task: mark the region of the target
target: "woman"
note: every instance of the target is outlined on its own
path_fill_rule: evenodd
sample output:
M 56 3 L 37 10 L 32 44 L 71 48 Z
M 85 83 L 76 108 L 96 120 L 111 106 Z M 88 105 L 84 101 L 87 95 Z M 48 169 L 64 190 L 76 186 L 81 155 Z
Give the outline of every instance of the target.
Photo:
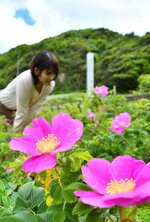
M 25 71 L 20 74 L 8 84 L 6 88 L 0 91 L 0 114 L 5 115 L 8 122 L 13 124 L 13 128 L 14 132 L 23 131 L 24 127 L 36 116 L 41 106 L 47 97 L 53 90 L 55 86 L 55 80 L 58 74 L 59 66 L 57 58 L 50 52 L 46 51 L 42 51 L 34 58 L 30 65 L 30 69 Z

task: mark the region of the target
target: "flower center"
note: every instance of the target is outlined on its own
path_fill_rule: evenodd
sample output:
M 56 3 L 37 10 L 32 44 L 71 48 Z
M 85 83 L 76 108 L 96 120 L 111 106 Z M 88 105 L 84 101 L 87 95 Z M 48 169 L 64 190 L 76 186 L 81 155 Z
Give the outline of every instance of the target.
M 60 144 L 60 140 L 53 134 L 49 134 L 48 136 L 44 137 L 39 141 L 36 143 L 36 150 L 42 153 L 48 153 L 50 152 Z
M 125 127 L 125 122 L 123 120 L 121 123 L 120 121 L 120 125 L 123 127 Z
M 135 182 L 132 178 L 130 179 L 120 179 L 119 181 L 115 180 L 111 181 L 107 184 L 106 189 L 107 194 L 111 194 L 124 193 L 132 192 L 135 186 Z

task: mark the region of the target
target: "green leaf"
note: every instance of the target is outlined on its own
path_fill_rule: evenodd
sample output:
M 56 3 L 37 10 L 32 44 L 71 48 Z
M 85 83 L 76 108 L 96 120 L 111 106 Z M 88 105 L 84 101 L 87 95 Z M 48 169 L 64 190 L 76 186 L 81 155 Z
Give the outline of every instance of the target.
M 30 182 L 29 182 L 21 186 L 18 191 L 18 194 L 22 199 L 27 200 L 33 187 L 34 183 L 34 181 Z
M 17 187 L 17 184 L 13 184 L 12 182 L 8 182 L 9 187 L 14 191 Z
M 6 217 L 0 218 L 0 222 L 25 222 L 21 219 L 17 218 L 13 216 L 9 216 L 11 217 Z
M 29 207 L 27 202 L 19 197 L 18 196 L 15 203 L 14 212 L 16 213 L 22 211 L 26 211 L 28 208 Z
M 72 211 L 73 215 L 77 215 L 76 214 L 81 216 L 82 215 L 86 215 L 91 211 L 93 210 L 93 207 L 88 205 L 81 202 L 77 203 L 73 209 L 73 213 Z
M 79 182 L 76 182 L 72 183 L 65 187 L 65 189 L 70 190 L 74 190 L 72 191 L 79 190 L 91 190 L 91 188 L 87 185 Z
M 41 213 L 43 214 L 39 214 L 38 213 L 37 218 L 42 219 L 43 222 L 51 222 L 52 220 L 52 215 L 50 215 L 47 213 Z
M 55 214 L 57 212 L 61 212 L 63 207 L 61 206 L 63 205 L 51 205 L 51 206 L 47 208 L 47 212 L 50 214 Z
M 93 158 L 88 151 L 83 151 L 85 152 L 77 152 L 73 153 L 73 156 L 76 156 L 81 159 L 87 161 L 87 162 Z
M 77 197 L 74 195 L 72 191 L 68 190 L 64 190 L 66 189 L 62 190 L 62 194 L 64 199 L 65 199 L 65 201 L 69 203 L 73 203 L 77 201 Z
M 37 213 L 40 214 L 46 212 L 46 211 L 48 207 L 45 202 L 45 200 L 43 200 L 37 208 Z
M 70 207 L 69 205 L 68 208 L 66 203 L 64 211 L 66 215 L 66 219 L 65 222 L 78 222 L 78 216 L 76 215 L 72 215 L 72 206 Z
M 66 171 L 68 172 L 63 172 L 60 179 L 61 179 L 61 182 L 64 186 L 64 184 L 68 184 L 72 183 L 76 181 L 79 181 L 81 174 L 82 173 L 78 171 L 76 172 L 70 172 Z
M 14 177 L 18 177 L 22 169 L 22 165 L 14 169 L 13 174 Z
M 1 180 L 0 181 L 0 191 L 5 191 L 5 186 Z
M 52 186 L 50 192 L 51 197 L 52 197 L 57 204 L 58 204 L 62 203 L 63 199 L 62 194 L 62 188 L 59 183 L 55 181 L 55 182 Z
M 44 192 L 43 188 L 39 187 L 40 188 L 36 188 L 32 190 L 30 194 L 29 199 L 31 203 L 31 208 L 33 208 L 39 205 L 42 201 L 44 197 Z
M 3 204 L 6 209 L 9 208 L 10 204 L 10 200 L 8 196 L 2 196 L 2 200 Z
M 45 222 L 43 220 L 36 215 L 34 215 L 27 211 L 25 212 L 26 211 L 18 213 L 15 215 L 15 217 L 20 219 L 24 222 Z
M 66 218 L 66 216 L 64 212 L 60 212 L 56 213 L 53 217 L 52 222 L 64 222 Z
M 76 156 L 70 156 L 69 159 L 70 163 L 69 164 L 69 168 L 71 172 L 75 172 L 79 170 L 81 168 L 82 160 L 80 159 Z
M 100 213 L 98 212 L 95 211 L 97 210 L 92 210 L 94 211 L 91 211 L 88 215 L 86 219 L 86 222 L 91 222 L 92 221 L 96 222 L 100 222 Z

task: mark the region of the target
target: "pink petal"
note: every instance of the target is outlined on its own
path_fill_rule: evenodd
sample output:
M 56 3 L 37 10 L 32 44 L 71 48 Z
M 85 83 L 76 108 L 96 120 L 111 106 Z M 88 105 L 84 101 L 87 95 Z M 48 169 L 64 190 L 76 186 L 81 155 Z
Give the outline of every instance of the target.
M 78 191 L 80 190 L 76 191 L 75 190 L 74 194 L 79 197 L 80 201 L 84 203 L 95 207 L 104 208 L 110 207 L 111 205 L 110 206 L 108 202 L 108 204 L 104 202 L 103 201 L 103 196 L 102 196 L 99 194 L 95 192 L 89 191 Z
M 51 127 L 48 121 L 46 120 L 42 117 L 38 118 L 40 119 L 35 119 L 31 122 L 33 122 L 33 126 L 34 128 L 38 128 L 38 129 L 42 131 L 40 132 L 44 135 L 42 136 L 48 136 L 46 135 L 51 134 Z
M 92 118 L 96 116 L 96 114 L 92 112 L 88 112 L 87 116 L 88 118 Z
M 142 160 L 137 160 L 127 155 L 123 156 L 121 156 L 116 158 L 112 161 L 111 166 L 112 179 L 121 180 L 119 179 L 124 179 L 128 178 L 128 179 L 132 178 L 135 179 L 145 164 Z
M 113 206 L 117 205 L 121 206 L 126 207 L 133 205 L 140 204 L 138 203 L 148 202 L 149 199 L 150 201 L 150 191 L 149 186 L 150 188 L 150 182 L 148 182 L 137 188 L 135 188 L 135 190 L 131 192 L 125 193 L 120 193 L 112 195 L 105 195 L 103 199 L 103 200 L 107 205 L 107 203 L 112 205 Z
M 14 170 L 9 168 L 5 170 L 7 173 L 10 173 Z
M 101 195 L 97 196 L 99 194 L 88 191 L 76 191 L 74 192 L 76 196 L 79 196 L 81 201 L 85 203 L 93 206 L 97 206 L 101 208 L 103 208 L 112 207 L 117 205 L 119 206 L 126 207 L 134 205 L 145 202 L 149 202 L 150 198 L 150 191 L 149 186 L 150 188 L 150 182 L 146 183 L 137 189 L 136 188 L 133 192 L 125 193 L 120 193 L 112 195 Z M 93 202 L 93 197 L 95 198 Z
M 137 176 L 136 181 L 137 186 L 139 186 L 149 181 L 150 181 L 150 163 L 146 163 L 148 164 L 144 164 L 146 165 L 142 168 Z
M 83 131 L 83 124 L 82 122 L 78 120 L 72 119 L 70 115 L 66 114 L 59 114 L 53 118 L 52 121 L 52 132 L 60 139 L 61 143 L 54 151 L 55 152 L 62 152 L 71 149 L 74 144 L 81 138 Z
M 116 133 L 120 135 L 121 134 L 124 132 L 124 128 L 122 127 L 117 128 L 111 127 L 110 126 L 109 130 Z
M 10 148 L 11 150 L 15 150 L 20 151 L 24 153 L 32 156 L 41 155 L 41 152 L 40 154 L 37 150 L 36 152 L 35 142 L 32 141 L 32 139 L 26 138 L 13 138 L 12 140 L 11 138 L 10 144 Z
M 122 113 L 117 116 L 116 116 L 115 120 L 119 122 L 124 122 L 125 125 L 123 126 L 128 127 L 130 124 L 130 120 L 131 118 L 129 114 L 125 112 L 126 113 Z
M 43 154 L 40 156 L 38 156 L 32 157 L 24 162 L 22 167 L 25 172 L 29 172 L 29 174 L 34 173 L 32 172 L 39 173 L 47 169 L 51 169 L 51 168 L 55 167 L 56 163 L 56 155 L 52 153 L 48 154 Z
M 120 113 L 117 117 L 116 115 L 116 120 L 120 122 L 121 120 L 121 122 L 124 121 L 130 121 L 131 118 L 129 113 L 125 112 L 124 113 Z
M 95 94 L 98 94 L 102 96 L 103 97 L 107 95 L 108 93 L 108 87 L 107 87 L 103 85 L 99 87 L 97 85 L 94 89 Z
M 44 135 L 42 131 L 41 132 L 41 128 L 34 128 L 30 126 L 26 126 L 24 130 L 23 134 L 26 138 L 30 138 L 31 141 L 32 139 L 34 143 L 35 143 L 43 137 L 44 137 Z
M 115 131 L 117 134 L 122 134 L 124 131 L 124 127 L 118 127 L 120 128 L 116 128 Z
M 111 126 L 115 128 L 121 127 L 120 126 L 120 122 L 115 120 L 114 120 L 111 122 Z
M 94 89 L 95 94 L 99 94 L 99 87 L 97 85 Z
M 107 183 L 110 181 L 111 177 L 109 167 L 110 169 L 110 164 L 107 160 L 95 158 L 96 159 L 93 159 L 88 162 L 88 166 L 82 166 L 82 172 L 84 179 L 85 182 L 93 189 L 97 192 L 101 194 L 104 194 L 105 192 Z

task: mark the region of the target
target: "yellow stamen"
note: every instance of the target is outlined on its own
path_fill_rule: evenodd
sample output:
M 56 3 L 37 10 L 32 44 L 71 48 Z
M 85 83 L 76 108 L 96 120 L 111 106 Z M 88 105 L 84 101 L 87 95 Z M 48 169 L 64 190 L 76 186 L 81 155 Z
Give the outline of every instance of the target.
M 132 178 L 130 179 L 120 179 L 119 181 L 115 180 L 111 181 L 107 184 L 106 189 L 107 194 L 111 194 L 124 193 L 132 192 L 135 186 L 136 185 L 134 180 Z
M 36 143 L 36 150 L 42 153 L 49 153 L 60 144 L 60 140 L 53 134 L 49 134 L 48 136 L 44 137 L 39 141 Z

